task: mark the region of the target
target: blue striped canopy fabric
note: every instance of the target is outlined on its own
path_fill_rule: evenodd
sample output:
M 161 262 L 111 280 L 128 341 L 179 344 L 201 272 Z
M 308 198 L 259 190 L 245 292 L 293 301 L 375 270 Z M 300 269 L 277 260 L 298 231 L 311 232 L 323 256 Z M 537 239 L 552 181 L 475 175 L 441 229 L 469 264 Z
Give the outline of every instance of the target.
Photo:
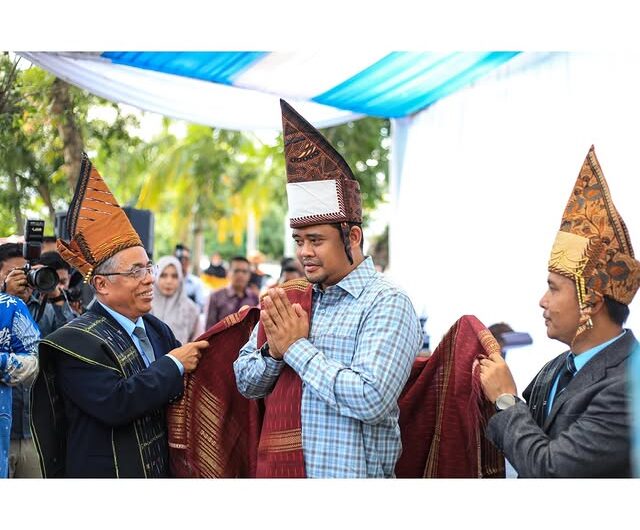
M 277 129 L 281 127 L 277 98 L 287 99 L 317 127 L 333 125 L 366 115 L 390 118 L 398 118 L 410 115 L 465 86 L 514 57 L 519 52 L 385 52 L 360 50 L 347 52 L 324 51 L 276 52 L 245 51 L 239 52 L 184 52 L 20 53 L 23 57 L 72 83 L 111 100 L 131 104 L 140 108 L 191 121 L 233 129 Z

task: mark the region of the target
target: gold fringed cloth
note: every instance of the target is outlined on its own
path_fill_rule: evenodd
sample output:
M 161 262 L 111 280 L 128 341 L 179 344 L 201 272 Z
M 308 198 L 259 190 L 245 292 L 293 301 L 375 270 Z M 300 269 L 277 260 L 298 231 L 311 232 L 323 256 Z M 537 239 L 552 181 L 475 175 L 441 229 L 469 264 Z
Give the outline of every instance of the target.
M 485 326 L 475 316 L 463 316 L 452 326 L 434 352 L 429 358 L 416 358 L 410 377 L 399 399 L 400 423 L 403 451 L 395 469 L 397 478 L 495 478 L 504 477 L 504 456 L 484 437 L 485 424 L 494 412 L 494 406 L 484 398 L 480 384 L 479 359 L 493 352 L 500 352 L 500 347 Z
M 257 478 L 306 478 L 302 445 L 301 415 L 302 381 L 292 368 L 285 364 L 272 391 L 264 400 L 264 416 L 258 449 Z M 292 280 L 281 286 L 285 291 L 291 304 L 298 303 L 311 317 L 312 295 L 312 285 L 304 280 Z M 259 347 L 266 342 L 266 335 L 260 322 L 257 339 L 257 343 Z
M 197 339 L 209 342 L 196 370 L 184 377 L 185 390 L 182 399 L 169 407 L 167 415 L 169 439 L 170 469 L 173 477 L 213 478 L 255 477 L 256 459 L 260 425 L 260 402 L 244 398 L 237 389 L 233 367 L 239 351 L 246 342 L 259 319 L 259 308 L 253 307 L 230 315 L 218 323 Z

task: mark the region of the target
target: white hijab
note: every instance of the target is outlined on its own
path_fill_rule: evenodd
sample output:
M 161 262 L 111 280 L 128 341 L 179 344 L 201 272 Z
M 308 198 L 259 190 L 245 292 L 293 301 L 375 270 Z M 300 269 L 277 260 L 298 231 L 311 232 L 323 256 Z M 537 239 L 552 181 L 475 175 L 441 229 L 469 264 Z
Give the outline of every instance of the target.
M 173 332 L 176 338 L 183 344 L 190 341 L 193 337 L 195 332 L 199 316 L 199 308 L 193 301 L 188 298 L 184 290 L 184 284 L 181 264 L 177 258 L 173 256 L 165 256 L 158 260 L 158 277 L 169 265 L 173 265 L 178 274 L 179 284 L 177 289 L 171 297 L 163 295 L 157 285 L 158 279 L 153 286 L 154 294 L 151 313 L 152 314 L 167 324 Z

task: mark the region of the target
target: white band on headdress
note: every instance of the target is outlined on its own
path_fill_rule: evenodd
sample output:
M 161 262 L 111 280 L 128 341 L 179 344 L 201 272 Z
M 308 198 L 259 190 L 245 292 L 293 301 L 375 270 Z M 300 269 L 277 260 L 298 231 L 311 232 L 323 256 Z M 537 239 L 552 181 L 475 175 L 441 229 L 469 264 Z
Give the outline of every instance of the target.
M 289 215 L 291 219 L 333 215 L 339 215 L 342 213 L 338 196 L 338 185 L 336 180 L 323 180 L 319 181 L 314 181 L 294 183 L 287 184 L 287 191 L 289 211 Z

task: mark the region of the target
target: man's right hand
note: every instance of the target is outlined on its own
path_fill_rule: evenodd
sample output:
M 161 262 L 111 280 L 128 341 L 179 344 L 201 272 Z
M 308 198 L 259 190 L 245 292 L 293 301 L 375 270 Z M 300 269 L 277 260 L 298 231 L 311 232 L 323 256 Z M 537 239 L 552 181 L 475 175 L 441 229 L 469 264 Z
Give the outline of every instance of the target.
M 22 299 L 26 301 L 31 294 L 31 289 L 28 284 L 26 275 L 23 269 L 19 268 L 13 268 L 7 275 L 5 279 L 6 293 Z
M 185 373 L 189 373 L 195 370 L 197 366 L 202 354 L 200 350 L 207 347 L 210 344 L 206 341 L 198 341 L 184 344 L 184 345 L 169 352 L 173 356 L 181 362 L 184 368 Z

